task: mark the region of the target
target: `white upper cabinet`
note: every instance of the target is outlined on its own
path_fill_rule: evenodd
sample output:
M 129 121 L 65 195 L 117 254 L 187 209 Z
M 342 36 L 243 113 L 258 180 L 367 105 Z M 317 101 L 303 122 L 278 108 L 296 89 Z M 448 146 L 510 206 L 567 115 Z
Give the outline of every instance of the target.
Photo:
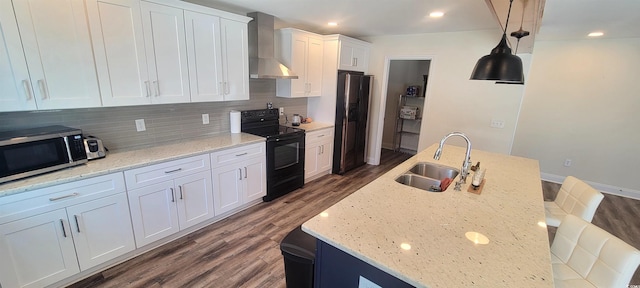
M 151 83 L 152 103 L 157 104 L 190 102 L 189 84 L 183 10 L 182 9 L 141 1 L 142 15 L 148 70 Z
M 30 85 L 30 79 L 23 52 L 20 37 L 11 2 L 2 0 L 0 3 L 0 91 L 4 91 L 0 95 L 0 111 L 36 110 L 37 109 Z
M 217 16 L 187 11 L 185 11 L 186 34 L 191 90 L 191 102 L 198 102 L 240 100 L 249 100 L 248 68 L 247 24 L 229 20 Z
M 225 92 L 224 101 L 239 100 L 249 100 L 249 78 L 248 49 L 248 32 L 246 23 L 234 21 L 226 19 L 221 19 L 221 33 L 223 74 L 226 80 L 224 90 Z
M 276 42 L 278 58 L 289 68 L 298 75 L 298 79 L 277 79 L 276 85 L 277 96 L 284 97 L 300 97 L 321 96 L 323 55 L 323 41 L 322 36 L 307 32 L 295 29 L 286 28 L 276 31 Z
M 369 53 L 370 48 L 368 43 L 353 39 L 342 36 L 340 37 L 339 60 L 339 64 L 338 69 L 343 70 L 358 71 L 366 73 L 368 69 Z
M 104 106 L 114 106 L 190 102 L 183 9 L 171 7 L 143 1 L 131 0 L 90 0 L 89 6 L 91 26 L 103 101 Z
M 0 69 L 0 85 L 3 89 L 0 111 L 94 107 L 102 106 L 96 73 L 84 0 L 22 0 L 18 1 L 0 0 L 0 20 L 3 46 L 0 50 L 0 61 L 3 65 Z M 20 55 L 23 51 L 24 61 Z
M 189 11 L 185 11 L 186 34 L 191 94 L 191 100 L 195 102 L 216 101 L 224 101 L 224 79 L 222 75 L 222 63 L 220 31 L 220 17 L 209 15 Z

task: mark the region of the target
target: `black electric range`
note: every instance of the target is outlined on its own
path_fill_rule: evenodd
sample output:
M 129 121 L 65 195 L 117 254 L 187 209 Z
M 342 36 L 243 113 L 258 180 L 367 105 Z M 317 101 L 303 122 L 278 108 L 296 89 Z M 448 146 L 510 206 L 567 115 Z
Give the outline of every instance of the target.
M 241 111 L 241 131 L 247 133 L 252 134 L 266 138 L 267 191 L 267 195 L 263 197 L 263 201 L 269 201 L 286 194 L 304 185 L 304 161 L 305 131 L 302 129 L 285 126 L 279 124 L 279 109 L 261 109 L 255 110 Z

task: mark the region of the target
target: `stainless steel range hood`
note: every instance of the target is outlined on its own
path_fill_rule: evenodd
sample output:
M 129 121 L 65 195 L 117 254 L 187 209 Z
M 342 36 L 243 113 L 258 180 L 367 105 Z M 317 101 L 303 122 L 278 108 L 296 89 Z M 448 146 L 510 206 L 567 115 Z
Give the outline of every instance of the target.
M 274 17 L 270 15 L 259 12 L 252 12 L 247 14 L 248 17 L 252 17 L 254 20 L 249 22 L 248 26 L 249 62 L 250 78 L 259 79 L 298 79 L 298 76 L 287 67 L 275 59 L 274 55 Z

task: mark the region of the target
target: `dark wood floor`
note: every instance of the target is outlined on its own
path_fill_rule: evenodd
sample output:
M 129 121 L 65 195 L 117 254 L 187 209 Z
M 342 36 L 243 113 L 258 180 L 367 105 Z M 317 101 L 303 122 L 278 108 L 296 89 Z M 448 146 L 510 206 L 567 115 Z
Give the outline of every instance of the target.
M 304 187 L 271 202 L 257 205 L 173 242 L 158 248 L 79 282 L 69 287 L 239 287 L 285 287 L 284 264 L 279 247 L 279 243 L 289 231 L 311 218 L 410 157 L 410 155 L 383 150 L 380 166 L 366 165 L 342 175 L 329 175 L 308 183 Z M 640 201 L 610 195 L 606 195 L 592 222 L 640 249 L 640 224 L 637 220 L 640 213 Z M 552 200 L 560 186 L 553 183 L 543 182 L 544 198 Z M 630 284 L 640 284 L 639 277 L 635 277 Z M 556 230 L 552 228 L 548 234 L 551 240 Z

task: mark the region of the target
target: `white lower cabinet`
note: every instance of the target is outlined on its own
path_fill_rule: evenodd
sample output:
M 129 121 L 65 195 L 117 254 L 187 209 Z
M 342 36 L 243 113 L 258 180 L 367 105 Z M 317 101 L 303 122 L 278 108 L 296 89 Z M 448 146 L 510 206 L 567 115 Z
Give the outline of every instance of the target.
M 125 171 L 125 177 L 128 187 L 139 187 L 128 191 L 132 222 L 137 246 L 141 247 L 214 217 L 212 186 L 210 164 L 207 154 Z
M 325 129 L 319 130 L 306 133 L 305 144 L 305 181 L 313 179 L 320 175 L 329 174 L 331 169 L 333 152 L 333 128 L 327 128 Z
M 3 287 L 43 287 L 64 279 L 89 268 L 122 255 L 135 249 L 133 234 L 122 174 L 116 173 L 9 196 L 2 197 L 3 203 L 0 207 L 0 254 L 3 258 L 0 262 L 0 282 Z
M 252 201 L 257 200 L 266 195 L 266 164 L 265 143 L 258 143 L 228 150 L 211 153 L 211 159 L 214 169 L 212 170 L 215 210 L 216 216 L 230 211 Z

